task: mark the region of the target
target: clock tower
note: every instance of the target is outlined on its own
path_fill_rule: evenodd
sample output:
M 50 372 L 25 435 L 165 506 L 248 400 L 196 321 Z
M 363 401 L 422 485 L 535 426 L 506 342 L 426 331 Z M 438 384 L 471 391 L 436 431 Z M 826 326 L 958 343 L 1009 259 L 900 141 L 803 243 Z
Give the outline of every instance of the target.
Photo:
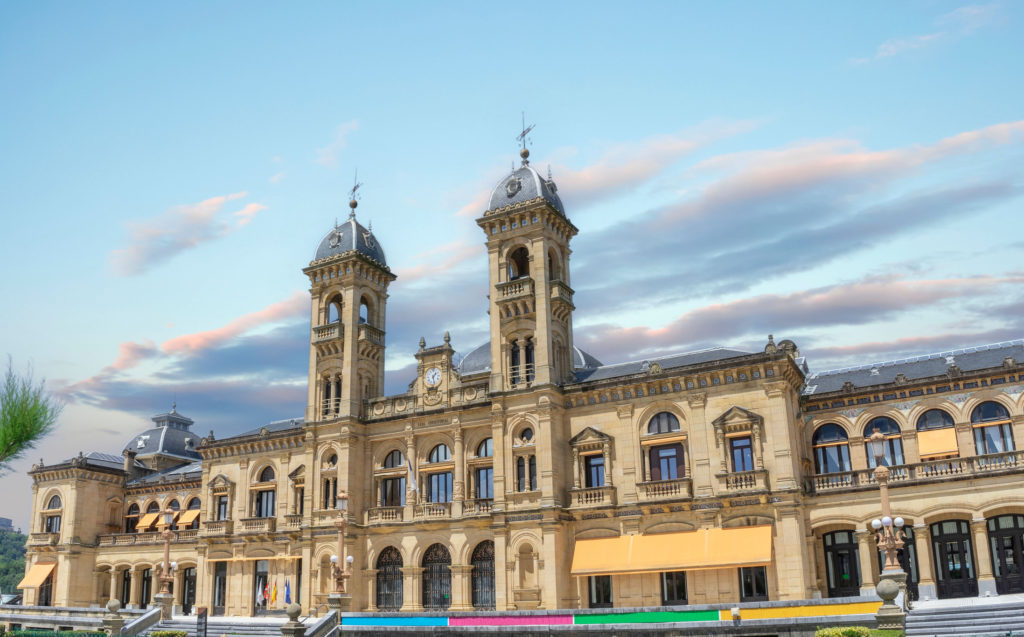
M 446 407 L 450 402 L 451 390 L 457 385 L 458 379 L 455 367 L 452 363 L 453 356 L 455 352 L 450 343 L 450 334 L 445 332 L 443 345 L 427 348 L 425 339 L 421 338 L 418 351 L 416 357 L 418 362 L 417 369 L 417 376 L 411 385 L 410 389 L 419 396 L 425 409 Z

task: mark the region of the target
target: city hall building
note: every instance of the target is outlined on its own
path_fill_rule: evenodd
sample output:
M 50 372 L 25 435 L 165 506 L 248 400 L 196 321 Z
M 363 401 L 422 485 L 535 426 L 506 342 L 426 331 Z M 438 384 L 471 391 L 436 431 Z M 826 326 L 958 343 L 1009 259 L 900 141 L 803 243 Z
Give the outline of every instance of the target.
M 879 557 L 869 525 L 881 509 L 866 440 L 876 429 L 884 435 L 893 512 L 906 520 L 907 543 L 901 554 L 911 594 L 922 598 L 986 596 L 1024 591 L 1024 453 L 1014 445 L 1024 438 L 1024 340 L 814 374 L 792 341 L 769 339 L 759 351 L 719 348 L 606 364 L 574 345 L 570 253 L 576 229 L 565 212 L 554 182 L 536 171 L 523 152 L 523 163 L 495 186 L 486 211 L 476 220 L 487 242 L 490 340 L 458 357 L 447 334 L 419 344 L 416 375 L 404 394 L 383 396 L 388 287 L 395 278 L 374 235 L 351 216 L 328 232 L 303 271 L 310 283 L 309 383 L 305 415 L 227 438 L 204 433 L 176 409 L 154 417 L 155 427 L 132 438 L 118 455 L 92 453 L 32 468 L 34 499 L 24 590 L 26 604 L 90 606 L 115 598 L 136 609 L 153 603 L 163 552 L 159 511 L 175 510 L 171 550 L 175 603 L 186 613 L 198 605 L 224 615 L 251 615 L 283 607 L 285 595 L 313 610 L 334 590 L 330 558 L 337 553 L 337 493 L 349 494 L 346 552 L 355 557 L 350 585 L 354 610 L 391 611 L 634 607 L 872 595 L 879 576 Z

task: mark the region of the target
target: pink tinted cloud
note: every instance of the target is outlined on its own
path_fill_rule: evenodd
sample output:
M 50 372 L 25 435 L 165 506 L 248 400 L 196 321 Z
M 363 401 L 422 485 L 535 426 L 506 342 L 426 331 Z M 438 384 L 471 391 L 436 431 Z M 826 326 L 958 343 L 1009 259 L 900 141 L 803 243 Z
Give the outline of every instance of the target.
M 161 347 L 164 353 L 171 354 L 185 355 L 219 345 L 252 329 L 281 320 L 301 317 L 309 311 L 309 297 L 305 292 L 297 291 L 288 299 L 272 304 L 261 310 L 241 316 L 216 329 L 179 336 L 164 342 Z
M 434 277 L 442 275 L 455 269 L 471 259 L 477 259 L 484 256 L 483 246 L 478 244 L 466 244 L 460 241 L 455 241 L 418 254 L 413 258 L 419 262 L 415 265 L 399 269 L 397 273 L 400 281 L 403 284 L 414 282 L 428 276 Z
M 129 276 L 139 274 L 179 254 L 203 243 L 223 237 L 248 224 L 256 213 L 267 208 L 262 204 L 250 203 L 231 215 L 237 221 L 230 223 L 220 215 L 227 203 L 246 197 L 247 193 L 241 192 L 210 198 L 194 204 L 175 206 L 160 214 L 145 220 L 128 222 L 129 237 L 126 247 L 113 250 L 110 254 L 110 261 L 115 273 L 121 276 Z
M 112 370 L 122 371 L 136 367 L 141 361 L 159 354 L 159 351 L 152 342 L 147 340 L 143 343 L 129 342 L 120 343 L 117 359 L 109 366 Z

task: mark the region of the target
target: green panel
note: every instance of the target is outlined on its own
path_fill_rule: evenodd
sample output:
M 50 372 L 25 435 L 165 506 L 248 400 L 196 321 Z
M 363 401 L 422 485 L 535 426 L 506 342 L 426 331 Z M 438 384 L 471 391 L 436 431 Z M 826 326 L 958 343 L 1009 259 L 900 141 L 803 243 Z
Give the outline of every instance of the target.
M 613 624 L 654 623 L 688 622 L 703 621 L 720 621 L 720 614 L 718 610 L 704 610 L 700 611 L 676 611 L 637 613 L 597 614 L 574 615 L 574 624 Z

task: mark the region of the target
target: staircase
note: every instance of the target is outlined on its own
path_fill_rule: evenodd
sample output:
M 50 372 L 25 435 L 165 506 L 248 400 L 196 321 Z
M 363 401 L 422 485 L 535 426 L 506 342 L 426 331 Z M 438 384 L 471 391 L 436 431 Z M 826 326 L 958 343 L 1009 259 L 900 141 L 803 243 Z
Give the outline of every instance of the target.
M 1005 602 L 993 600 L 993 603 L 971 605 L 917 608 L 911 611 L 906 620 L 906 637 L 963 636 L 1005 637 L 1012 634 L 1013 637 L 1024 636 L 1024 600 L 1015 599 Z
M 272 637 L 282 637 L 280 627 L 286 622 L 286 618 L 281 618 L 279 622 L 269 619 L 252 620 L 248 618 L 238 617 L 240 618 L 212 618 L 208 620 L 207 629 L 207 637 L 220 637 L 224 635 L 231 637 L 245 636 Z M 169 630 L 180 631 L 185 631 L 189 637 L 197 637 L 195 618 L 173 618 L 175 619 L 160 622 L 141 634 L 149 636 L 152 632 Z

